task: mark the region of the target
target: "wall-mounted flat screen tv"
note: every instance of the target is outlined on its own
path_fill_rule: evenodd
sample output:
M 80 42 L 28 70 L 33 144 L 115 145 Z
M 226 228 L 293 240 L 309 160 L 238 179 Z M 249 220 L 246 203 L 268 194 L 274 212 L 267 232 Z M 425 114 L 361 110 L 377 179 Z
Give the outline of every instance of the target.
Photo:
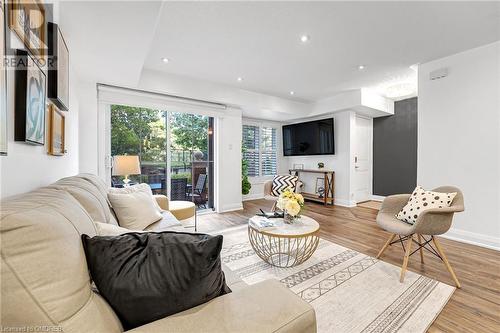
M 331 155 L 335 154 L 334 135 L 334 119 L 331 118 L 294 124 L 282 126 L 284 156 L 324 155 Z

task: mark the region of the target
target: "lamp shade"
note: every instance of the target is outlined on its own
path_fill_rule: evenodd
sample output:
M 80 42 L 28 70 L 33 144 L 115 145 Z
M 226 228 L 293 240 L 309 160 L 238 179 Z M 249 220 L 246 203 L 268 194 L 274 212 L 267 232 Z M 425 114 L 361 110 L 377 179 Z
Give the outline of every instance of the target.
M 119 155 L 113 157 L 113 166 L 112 175 L 120 176 L 129 175 L 141 174 L 140 164 L 138 156 L 131 156 Z

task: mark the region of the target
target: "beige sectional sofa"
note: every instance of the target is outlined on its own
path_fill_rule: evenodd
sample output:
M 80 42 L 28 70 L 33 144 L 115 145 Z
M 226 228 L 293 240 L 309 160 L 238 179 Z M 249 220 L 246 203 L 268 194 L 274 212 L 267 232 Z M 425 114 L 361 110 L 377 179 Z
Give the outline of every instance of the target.
M 113 310 L 100 295 L 92 290 L 85 257 L 80 238 L 83 233 L 93 236 L 99 232 L 94 221 L 118 225 L 107 199 L 107 185 L 95 175 L 83 174 L 62 179 L 52 185 L 1 201 L 0 239 L 1 243 L 1 309 L 0 326 L 5 330 L 15 331 L 80 332 L 122 332 L 123 328 Z M 275 280 L 270 280 L 249 286 L 226 270 L 227 281 L 233 292 L 191 309 L 165 318 L 132 330 L 136 332 L 315 332 L 317 327 L 313 308 Z M 145 229 L 154 231 L 171 230 L 185 230 L 172 214 L 165 210 L 162 220 Z M 162 208 L 168 207 L 166 198 L 161 196 L 156 198 Z

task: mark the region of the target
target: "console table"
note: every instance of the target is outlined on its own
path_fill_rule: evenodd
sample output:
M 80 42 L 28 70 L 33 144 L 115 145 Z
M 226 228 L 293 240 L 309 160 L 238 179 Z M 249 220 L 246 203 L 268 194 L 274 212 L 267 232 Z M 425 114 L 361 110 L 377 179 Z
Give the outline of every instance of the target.
M 334 179 L 335 173 L 334 171 L 318 169 L 290 169 L 289 172 L 291 175 L 295 175 L 300 178 L 300 173 L 309 173 L 322 174 L 324 178 L 324 187 L 325 191 L 322 198 L 320 195 L 313 193 L 301 192 L 304 198 L 312 201 L 323 202 L 325 206 L 329 204 L 334 205 Z

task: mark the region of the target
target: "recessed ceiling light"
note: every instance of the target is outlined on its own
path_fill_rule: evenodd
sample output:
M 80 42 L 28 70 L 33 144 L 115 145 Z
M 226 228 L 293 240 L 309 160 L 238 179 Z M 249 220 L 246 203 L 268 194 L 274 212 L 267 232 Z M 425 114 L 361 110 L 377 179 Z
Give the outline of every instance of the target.
M 302 42 L 304 43 L 309 41 L 310 37 L 307 35 L 302 35 L 300 38 L 301 42 Z
M 294 91 L 290 91 L 290 95 L 294 95 Z
M 243 79 L 242 77 L 238 77 L 237 80 L 238 81 L 240 82 L 244 80 Z
M 366 67 L 363 65 L 359 65 L 358 68 L 358 70 L 364 70 Z
M 168 63 L 169 61 L 169 59 L 165 57 L 164 56 L 161 60 L 165 63 Z

